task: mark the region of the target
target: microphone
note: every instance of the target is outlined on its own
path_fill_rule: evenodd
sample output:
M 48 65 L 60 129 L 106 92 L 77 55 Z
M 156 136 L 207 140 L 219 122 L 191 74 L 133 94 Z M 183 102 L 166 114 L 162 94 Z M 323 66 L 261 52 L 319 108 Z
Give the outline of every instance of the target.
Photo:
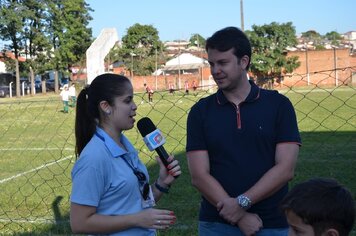
M 137 123 L 137 127 L 142 136 L 144 141 L 146 145 L 149 149 L 151 151 L 155 150 L 166 168 L 168 169 L 167 166 L 171 163 L 166 160 L 169 158 L 169 154 L 168 154 L 163 146 L 163 145 L 166 141 L 161 132 L 153 123 L 150 118 L 146 117 L 141 118 Z

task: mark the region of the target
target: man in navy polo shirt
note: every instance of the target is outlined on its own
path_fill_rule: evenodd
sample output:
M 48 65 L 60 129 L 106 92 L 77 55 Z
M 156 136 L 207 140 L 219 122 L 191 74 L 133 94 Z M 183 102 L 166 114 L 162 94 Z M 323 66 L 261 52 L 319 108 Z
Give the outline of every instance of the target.
M 199 235 L 207 236 L 216 235 L 288 235 L 288 226 L 284 214 L 279 209 L 279 203 L 288 191 L 288 182 L 292 179 L 301 141 L 297 125 L 294 109 L 288 98 L 275 91 L 270 91 L 258 88 L 253 82 L 248 80 L 247 75 L 251 57 L 251 48 L 249 40 L 242 31 L 234 27 L 228 27 L 216 32 L 207 40 L 206 47 L 212 75 L 219 89 L 215 94 L 202 99 L 192 107 L 188 116 L 187 127 L 187 144 L 186 148 L 189 168 L 193 185 L 198 189 L 202 196 L 199 218 Z

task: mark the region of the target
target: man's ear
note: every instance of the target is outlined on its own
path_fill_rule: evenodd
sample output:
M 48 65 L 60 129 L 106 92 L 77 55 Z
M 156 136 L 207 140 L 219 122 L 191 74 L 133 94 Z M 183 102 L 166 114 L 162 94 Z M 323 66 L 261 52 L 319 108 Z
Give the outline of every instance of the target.
M 339 236 L 339 232 L 335 229 L 331 228 L 327 230 L 326 231 L 326 232 L 321 235 L 325 236 Z
M 248 64 L 249 64 L 250 59 L 247 55 L 243 55 L 245 56 L 241 57 L 240 61 L 242 68 L 246 70 Z

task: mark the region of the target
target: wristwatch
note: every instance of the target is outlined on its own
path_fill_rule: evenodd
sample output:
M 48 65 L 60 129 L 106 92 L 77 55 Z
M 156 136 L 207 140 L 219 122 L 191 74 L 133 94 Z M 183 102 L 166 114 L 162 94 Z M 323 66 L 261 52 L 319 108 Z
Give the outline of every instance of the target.
M 240 207 L 245 210 L 249 209 L 250 208 L 252 203 L 250 199 L 246 196 L 242 194 L 237 197 L 237 202 Z

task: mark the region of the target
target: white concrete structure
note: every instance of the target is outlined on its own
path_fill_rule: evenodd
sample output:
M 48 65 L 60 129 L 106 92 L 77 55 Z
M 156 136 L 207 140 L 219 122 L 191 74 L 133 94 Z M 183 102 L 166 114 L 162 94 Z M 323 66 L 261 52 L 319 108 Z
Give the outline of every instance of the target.
M 5 63 L 1 61 L 0 62 L 0 73 L 5 73 L 6 71 Z
M 105 57 L 110 51 L 110 50 L 115 44 L 118 40 L 118 36 L 117 32 L 115 28 L 104 28 L 101 32 L 97 38 L 86 51 L 87 78 L 87 83 L 89 84 L 93 81 L 95 77 L 101 74 L 105 73 L 105 68 L 104 61 Z

